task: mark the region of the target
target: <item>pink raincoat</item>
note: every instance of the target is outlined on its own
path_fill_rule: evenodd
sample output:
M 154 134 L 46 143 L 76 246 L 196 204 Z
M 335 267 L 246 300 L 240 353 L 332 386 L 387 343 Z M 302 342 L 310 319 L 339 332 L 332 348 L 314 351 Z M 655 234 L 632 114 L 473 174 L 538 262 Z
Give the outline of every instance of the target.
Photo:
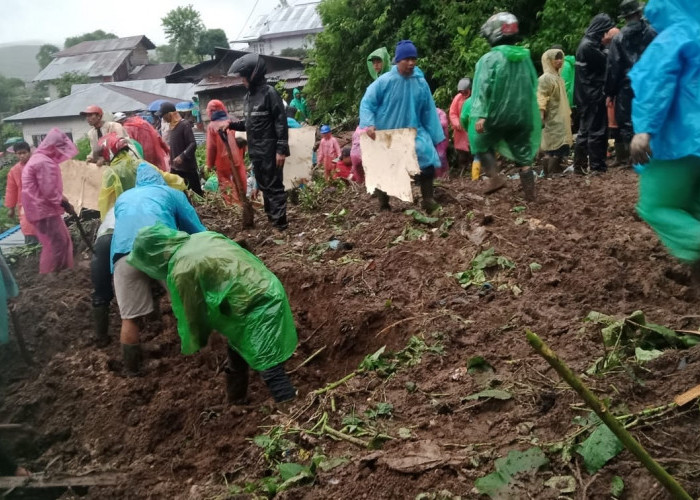
M 447 150 L 449 145 L 448 120 L 446 113 L 441 108 L 436 108 L 441 126 L 445 137 L 446 138 L 435 146 L 442 165 L 436 169 L 436 178 L 447 178 L 449 175 L 449 166 L 447 158 Z
M 352 140 L 351 153 L 352 169 L 350 177 L 351 180 L 360 184 L 364 184 L 365 180 L 365 175 L 362 163 L 362 159 L 360 142 L 360 138 L 363 132 L 365 132 L 366 128 L 357 127 L 357 128 L 353 134 Z
M 328 138 L 324 137 L 321 139 L 318 154 L 318 163 L 324 166 L 326 180 L 332 178 L 333 168 L 333 160 L 341 155 L 341 150 L 338 142 L 336 138 L 330 135 Z
M 470 151 L 469 141 L 467 132 L 463 128 L 460 121 L 461 112 L 464 104 L 468 97 L 459 92 L 454 98 L 451 104 L 449 112 L 449 118 L 453 131 L 453 144 L 455 149 L 463 151 Z
M 48 133 L 22 171 L 22 203 L 27 219 L 35 226 L 38 239 L 42 246 L 40 261 L 40 273 L 44 274 L 73 267 L 73 251 L 71 237 L 62 218 L 65 209 L 61 206 L 63 186 L 59 163 L 74 157 L 79 150 L 66 135 L 55 127 Z

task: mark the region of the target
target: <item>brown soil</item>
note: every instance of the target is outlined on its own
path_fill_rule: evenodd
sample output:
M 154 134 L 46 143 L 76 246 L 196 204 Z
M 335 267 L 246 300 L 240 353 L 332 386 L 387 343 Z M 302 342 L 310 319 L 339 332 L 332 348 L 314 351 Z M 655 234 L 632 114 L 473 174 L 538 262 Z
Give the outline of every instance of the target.
M 578 398 L 525 342 L 525 329 L 536 331 L 580 374 L 603 354 L 599 327 L 582 320 L 592 310 L 623 316 L 641 308 L 652 322 L 692 331 L 699 325 L 689 271 L 668 255 L 648 226 L 635 218 L 636 178 L 631 171 L 616 171 L 600 177 L 554 179 L 538 183 L 539 200 L 518 213 L 511 209 L 524 205 L 514 180 L 506 189 L 482 200 L 479 183 L 455 179 L 437 188 L 437 198 L 454 224 L 445 235 L 426 227 L 423 238 L 391 245 L 407 226 L 422 228 L 402 211 L 412 206 L 392 200 L 393 211 L 377 213 L 375 200 L 355 187 L 329 193 L 319 209 L 309 212 L 299 206 L 290 208 L 290 229 L 282 234 L 270 230 L 260 213 L 256 230 L 241 232 L 239 215 L 212 202 L 199 207 L 205 225 L 246 243 L 285 284 L 297 323 L 301 345 L 287 366 L 293 370 L 319 349 L 321 353 L 291 375 L 301 395 L 283 414 L 276 411 L 259 377 L 251 377 L 251 404 L 245 408 L 225 406 L 224 380 L 220 368 L 225 356 L 221 340 L 193 357 L 181 356 L 172 313 L 166 312 L 162 325 L 149 325 L 143 341 L 148 352 L 147 377 L 123 378 L 117 337 L 118 319 L 113 305 L 112 344 L 104 350 L 91 345 L 90 287 L 87 255 L 78 256 L 76 269 L 56 276 L 38 276 L 36 257 L 15 265 L 22 295 L 14 301 L 35 365 L 25 366 L 14 344 L 0 348 L 0 422 L 31 424 L 37 436 L 14 436 L 10 443 L 24 465 L 53 475 L 122 472 L 128 478 L 116 487 L 90 488 L 86 498 L 235 498 L 232 487 L 269 475 L 268 465 L 251 439 L 275 426 L 309 430 L 325 411 L 331 428 L 342 429 L 342 418 L 385 401 L 394 405 L 391 418 L 377 420 L 377 429 L 395 438 L 385 444 L 380 454 L 344 441 L 293 432 L 285 437 L 297 444 L 283 460 L 306 463 L 315 450 L 329 457 L 348 457 L 350 463 L 317 475 L 314 483 L 280 493 L 280 498 L 406 498 L 447 490 L 464 498 L 475 498 L 474 480 L 492 471 L 494 458 L 538 444 L 549 453 L 550 465 L 536 474 L 520 478 L 510 498 L 557 498 L 558 492 L 543 485 L 553 475 L 572 475 L 578 479 L 576 497 L 609 498 L 611 477 L 619 474 L 625 482 L 625 498 L 667 498 L 661 487 L 629 452 L 624 452 L 591 478 L 578 455 L 567 461 L 548 447 L 579 428 L 571 419 L 584 414 Z M 670 352 L 646 365 L 587 380 L 599 395 L 632 412 L 669 403 L 675 395 L 694 386 L 700 377 L 700 349 Z M 690 404 L 687 410 L 671 412 L 664 422 L 634 427 L 634 435 L 695 496 L 700 495 L 700 459 L 697 406 Z M 359 375 L 327 395 L 315 398 L 309 393 L 354 371 L 365 356 L 385 345 L 393 352 L 402 349 L 413 335 L 444 347 L 444 354 L 424 353 L 420 362 L 384 379 L 374 374 Z M 462 288 L 450 274 L 467 269 L 472 258 L 490 246 L 517 265 L 512 271 L 489 272 L 492 289 Z M 432 439 L 450 460 L 431 470 L 406 474 L 389 469 L 384 458 L 401 457 L 409 446 Z M 511 400 L 476 403 L 461 399 L 489 386 L 512 392 Z M 496 369 L 492 377 L 466 374 L 467 359 L 480 354 Z M 318 252 L 316 247 L 335 236 L 353 246 L 351 250 Z M 399 428 L 411 429 L 411 438 L 399 439 Z M 531 271 L 530 263 L 541 264 L 541 271 Z M 483 243 L 473 243 L 481 230 Z M 344 208 L 346 217 L 333 217 Z

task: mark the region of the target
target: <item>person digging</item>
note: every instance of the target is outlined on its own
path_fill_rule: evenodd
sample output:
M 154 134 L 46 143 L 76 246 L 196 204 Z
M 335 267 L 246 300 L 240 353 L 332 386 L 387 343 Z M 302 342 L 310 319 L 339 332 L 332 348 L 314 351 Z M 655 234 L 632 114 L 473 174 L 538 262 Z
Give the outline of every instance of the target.
M 469 121 L 469 141 L 473 155 L 479 155 L 483 169 L 489 178 L 489 184 L 485 190 L 486 195 L 505 187 L 506 178 L 498 172 L 495 151 L 516 163 L 520 168 L 520 178 L 526 201 L 535 200 L 535 176 L 530 166 L 540 146 L 541 122 L 536 95 L 538 84 L 537 75 L 528 49 L 514 45 L 519 37 L 518 19 L 508 12 L 501 12 L 488 19 L 481 29 L 481 34 L 491 46 L 491 50 L 478 61 L 475 71 Z
M 159 224 L 139 230 L 127 263 L 156 280 L 166 280 L 178 329 L 183 354 L 192 354 L 206 346 L 211 332 L 216 329 L 228 340 L 227 352 L 226 385 L 228 402 L 235 404 L 246 404 L 247 398 L 249 367 L 259 372 L 276 403 L 284 403 L 295 398 L 296 392 L 284 368 L 284 363 L 294 354 L 298 339 L 293 317 L 286 293 L 280 281 L 259 259 L 236 243 L 220 234 L 208 231 L 190 235 Z

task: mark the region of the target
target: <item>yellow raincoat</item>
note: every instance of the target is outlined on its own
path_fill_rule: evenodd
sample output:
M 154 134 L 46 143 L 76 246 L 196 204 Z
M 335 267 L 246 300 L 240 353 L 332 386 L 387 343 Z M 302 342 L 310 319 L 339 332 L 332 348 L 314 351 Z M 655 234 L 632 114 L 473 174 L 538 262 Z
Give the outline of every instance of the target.
M 541 59 L 544 72 L 539 78 L 537 97 L 539 110 L 545 112 L 543 124 L 544 128 L 542 134 L 541 147 L 542 151 L 554 151 L 565 145 L 571 146 L 573 142 L 571 127 L 571 111 L 567 96 L 565 83 L 553 65 L 556 55 L 563 52 L 558 49 L 550 49 L 543 54 Z

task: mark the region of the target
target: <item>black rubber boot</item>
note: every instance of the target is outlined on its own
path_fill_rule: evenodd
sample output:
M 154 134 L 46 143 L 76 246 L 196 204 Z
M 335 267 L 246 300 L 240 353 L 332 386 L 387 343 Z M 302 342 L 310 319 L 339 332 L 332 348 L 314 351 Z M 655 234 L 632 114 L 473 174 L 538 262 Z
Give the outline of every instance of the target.
M 505 176 L 499 173 L 497 163 L 495 157 L 492 153 L 485 153 L 480 155 L 481 163 L 485 175 L 489 177 L 489 182 L 484 191 L 486 195 L 493 193 L 503 188 L 506 184 L 506 180 Z
M 535 176 L 534 172 L 531 168 L 527 167 L 520 171 L 520 175 L 521 185 L 524 193 L 525 201 L 535 201 Z
M 420 175 L 418 180 L 420 187 L 422 200 L 421 201 L 421 206 L 426 212 L 431 213 L 439 207 L 434 198 L 434 178 L 431 176 Z
M 391 207 L 389 201 L 389 197 L 387 193 L 378 189 L 377 188 L 376 193 L 379 204 L 379 209 L 382 211 L 387 211 L 391 209 Z
M 276 403 L 283 403 L 293 400 L 296 396 L 297 392 L 285 370 L 283 364 L 279 364 L 269 369 L 262 371 L 261 375 Z
M 624 167 L 629 166 L 630 158 L 630 144 L 621 141 L 616 144 L 616 165 L 620 167 Z
M 550 157 L 549 168 L 550 175 L 555 174 L 559 174 L 563 173 L 563 169 L 561 168 L 562 162 L 562 158 L 561 158 L 557 156 Z
M 249 378 L 249 367 L 243 358 L 235 351 L 231 347 L 227 346 L 227 355 L 228 361 L 225 369 L 226 377 L 226 386 L 227 400 L 230 404 L 239 405 L 247 404 L 247 394 Z
M 545 178 L 549 178 L 552 173 L 551 168 L 551 163 L 552 157 L 546 156 L 542 159 L 543 173 L 543 177 Z
M 97 306 L 93 306 L 92 310 L 93 314 L 93 319 L 95 331 L 95 343 L 97 347 L 102 348 L 107 346 L 111 340 L 108 334 L 109 324 L 109 305 L 101 305 Z
M 140 344 L 121 344 L 124 367 L 126 375 L 129 377 L 136 377 L 141 375 L 142 361 L 142 350 Z
M 576 144 L 574 152 L 574 173 L 581 175 L 586 175 L 588 168 L 588 156 L 586 147 Z

